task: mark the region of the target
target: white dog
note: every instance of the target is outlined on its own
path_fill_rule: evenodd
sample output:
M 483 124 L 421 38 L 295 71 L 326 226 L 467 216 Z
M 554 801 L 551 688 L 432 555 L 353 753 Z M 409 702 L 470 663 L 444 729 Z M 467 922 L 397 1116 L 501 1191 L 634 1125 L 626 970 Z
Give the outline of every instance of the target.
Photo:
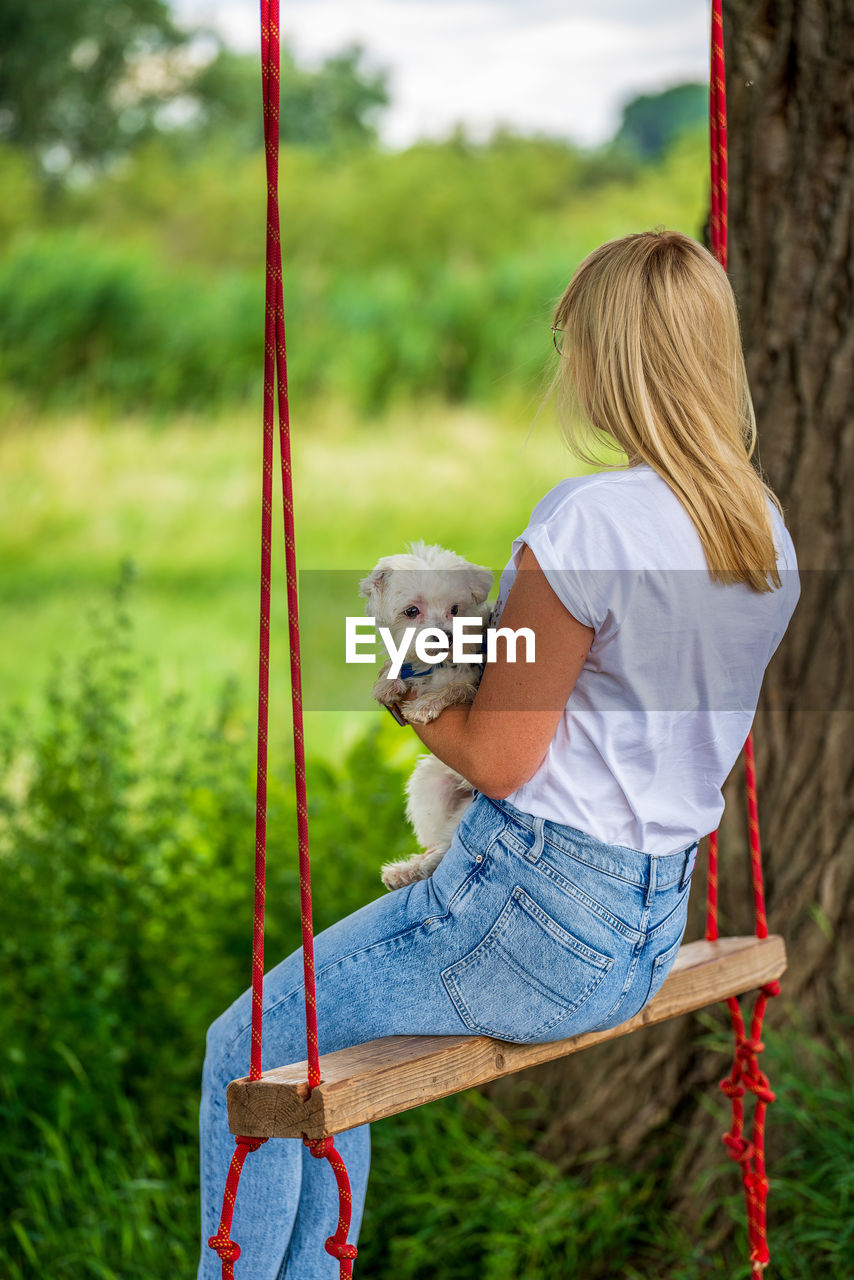
M 380 559 L 373 572 L 360 583 L 361 594 L 367 598 L 366 614 L 375 618 L 375 626 L 388 628 L 399 650 L 408 629 L 412 631 L 398 678 L 389 678 L 391 659 L 385 663 L 373 688 L 373 696 L 386 707 L 396 703 L 413 686 L 418 696 L 401 704 L 400 710 L 406 721 L 425 723 L 437 717 L 448 706 L 473 702 L 483 666 L 477 661 L 454 663 L 452 654 L 432 665 L 418 657 L 415 647 L 418 635 L 425 630 L 444 632 L 450 642 L 454 617 L 478 619 L 482 627 L 489 624 L 490 607 L 485 603 L 494 577 L 490 570 L 469 563 L 451 551 L 421 542 L 410 544 L 410 552 Z M 407 785 L 407 816 L 423 851 L 404 861 L 384 864 L 381 879 L 390 890 L 431 876 L 450 845 L 455 830 L 472 799 L 473 787 L 458 773 L 430 754 L 420 757 Z

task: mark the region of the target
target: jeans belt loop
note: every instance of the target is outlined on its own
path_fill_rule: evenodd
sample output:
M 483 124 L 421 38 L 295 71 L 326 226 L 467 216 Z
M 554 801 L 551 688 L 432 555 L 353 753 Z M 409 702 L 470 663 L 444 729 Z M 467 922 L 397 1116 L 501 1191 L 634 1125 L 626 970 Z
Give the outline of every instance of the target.
M 646 908 L 650 907 L 653 901 L 655 895 L 657 878 L 657 859 L 651 856 L 648 861 L 649 863 L 649 871 L 648 882 L 645 893 L 644 904 Z
M 535 837 L 534 842 L 527 856 L 531 862 L 536 862 L 539 858 L 543 851 L 545 842 L 544 825 L 544 819 L 540 817 L 533 817 L 533 828 Z

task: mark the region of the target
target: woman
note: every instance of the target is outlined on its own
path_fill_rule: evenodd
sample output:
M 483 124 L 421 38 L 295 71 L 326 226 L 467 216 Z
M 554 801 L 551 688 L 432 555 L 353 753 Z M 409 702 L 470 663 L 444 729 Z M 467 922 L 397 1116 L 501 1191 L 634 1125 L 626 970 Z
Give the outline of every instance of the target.
M 765 668 L 784 633 L 798 596 L 795 554 L 777 504 L 750 463 L 755 431 L 732 292 L 724 271 L 700 245 L 680 233 L 661 231 L 625 237 L 600 247 L 579 266 L 556 310 L 554 336 L 561 355 L 559 377 L 585 424 L 626 455 L 627 465 L 561 483 L 538 504 L 500 580 L 501 626 L 535 630 L 536 661 L 488 664 L 472 707 L 454 707 L 415 731 L 430 750 L 465 776 L 478 792 L 434 876 L 383 896 L 322 933 L 315 940 L 319 1034 L 324 1053 L 385 1035 L 482 1033 L 517 1042 L 545 1041 L 616 1025 L 636 1014 L 659 989 L 682 941 L 697 841 L 717 826 L 723 807 L 721 789 L 750 728 Z M 336 1280 L 339 1265 L 323 1248 L 337 1221 L 337 1193 L 328 1168 L 296 1140 L 275 1140 L 247 1160 L 232 1233 L 241 1244 L 245 1280 Z M 216 1230 L 220 1198 L 233 1143 L 226 1121 L 225 1085 L 246 1070 L 250 1012 L 247 992 L 209 1030 L 201 1112 L 204 1243 Z M 265 1058 L 283 1064 L 305 1056 L 301 957 L 298 950 L 265 977 Z M 361 1223 L 369 1161 L 368 1127 L 337 1136 L 353 1186 L 353 1241 Z M 219 1276 L 219 1260 L 203 1243 L 200 1278 Z

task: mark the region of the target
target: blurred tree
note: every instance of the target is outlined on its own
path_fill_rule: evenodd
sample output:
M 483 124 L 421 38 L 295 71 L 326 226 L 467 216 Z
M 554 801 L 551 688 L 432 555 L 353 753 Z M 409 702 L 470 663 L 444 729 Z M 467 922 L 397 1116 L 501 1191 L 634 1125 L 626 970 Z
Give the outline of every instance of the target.
M 156 131 L 170 135 L 173 141 L 226 138 L 245 150 L 263 146 L 258 58 L 218 47 L 214 57 L 199 67 L 191 41 L 196 33 L 180 31 L 173 23 L 166 0 L 76 0 L 53 6 L 42 0 L 27 5 L 0 7 L 0 139 L 34 155 L 45 173 L 62 175 L 76 163 L 100 165 Z M 374 142 L 377 116 L 389 100 L 386 73 L 364 67 L 362 49 L 353 45 L 326 59 L 316 71 L 301 67 L 287 48 L 282 48 L 281 125 L 283 141 L 317 147 Z
M 678 136 L 687 130 L 705 124 L 708 108 L 708 89 L 706 85 L 695 83 L 685 83 L 655 94 L 640 95 L 628 102 L 623 109 L 621 124 L 615 138 L 615 143 L 650 159 L 658 158 Z
M 174 27 L 166 0 L 68 0 L 56 5 L 47 0 L 32 0 L 25 4 L 0 5 L 0 138 L 32 152 L 48 171 L 60 172 L 76 161 L 95 163 L 128 146 L 151 128 L 154 112 L 174 91 L 177 71 L 169 57 L 186 38 Z
M 326 59 L 316 71 L 299 66 L 289 48 L 281 48 L 280 123 L 282 142 L 319 147 L 375 142 L 377 114 L 389 103 L 386 73 L 365 68 L 362 48 L 353 45 Z M 192 130 L 207 137 L 217 135 L 233 138 L 242 148 L 263 146 L 263 124 L 260 108 L 260 73 L 256 56 L 242 55 L 223 48 L 196 76 L 190 91 L 200 110 Z

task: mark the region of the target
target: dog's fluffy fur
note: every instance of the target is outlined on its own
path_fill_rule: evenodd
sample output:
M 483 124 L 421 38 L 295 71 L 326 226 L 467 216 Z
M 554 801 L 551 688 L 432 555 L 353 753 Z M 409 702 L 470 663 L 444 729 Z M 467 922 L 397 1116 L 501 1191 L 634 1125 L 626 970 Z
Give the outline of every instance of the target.
M 360 584 L 361 594 L 367 598 L 366 613 L 376 619 L 376 627 L 387 626 L 399 646 L 408 627 L 416 627 L 416 635 L 427 628 L 440 628 L 450 636 L 454 616 L 479 618 L 484 627 L 490 622 L 490 609 L 486 601 L 493 579 L 492 571 L 469 563 L 451 551 L 419 542 L 411 544 L 409 553 L 384 557 Z M 463 777 L 430 754 L 420 757 L 407 785 L 407 815 L 423 851 L 406 860 L 383 865 L 381 879 L 390 890 L 431 876 L 450 845 L 453 833 L 472 800 L 472 787 Z M 455 664 L 449 659 L 432 667 L 427 674 L 403 679 L 387 679 L 390 661 L 384 663 L 372 694 L 383 705 L 396 704 L 411 686 L 417 689 L 417 697 L 400 704 L 401 712 L 409 722 L 427 723 L 449 706 L 473 701 L 482 669 L 478 662 Z M 416 656 L 414 635 L 404 659 L 421 672 L 427 665 Z

